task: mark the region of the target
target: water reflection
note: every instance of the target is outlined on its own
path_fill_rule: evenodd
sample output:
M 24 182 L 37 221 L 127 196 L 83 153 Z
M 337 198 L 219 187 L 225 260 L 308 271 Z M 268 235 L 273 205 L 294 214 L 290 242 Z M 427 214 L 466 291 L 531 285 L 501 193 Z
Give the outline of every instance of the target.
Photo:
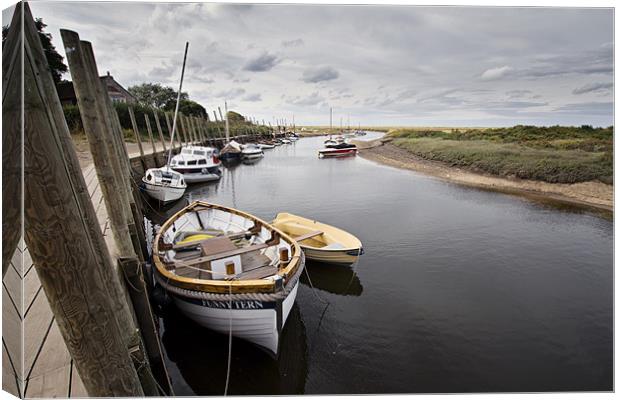
M 304 273 L 301 278 L 301 282 L 306 285 L 334 294 L 346 296 L 360 296 L 363 291 L 363 287 L 359 278 L 355 272 L 354 266 L 345 265 L 329 264 L 311 261 L 307 261 L 306 265 L 308 276 Z
M 308 368 L 308 351 L 306 329 L 298 305 L 294 304 L 282 333 L 279 358 L 275 359 L 258 347 L 241 339 L 233 338 L 229 391 L 228 395 L 266 395 L 303 394 Z M 176 395 L 223 395 L 225 385 L 228 354 L 228 336 L 203 328 L 184 316 L 172 306 L 167 308 L 161 319 L 163 330 L 162 343 L 166 351 L 168 359 L 174 367 L 171 373 Z

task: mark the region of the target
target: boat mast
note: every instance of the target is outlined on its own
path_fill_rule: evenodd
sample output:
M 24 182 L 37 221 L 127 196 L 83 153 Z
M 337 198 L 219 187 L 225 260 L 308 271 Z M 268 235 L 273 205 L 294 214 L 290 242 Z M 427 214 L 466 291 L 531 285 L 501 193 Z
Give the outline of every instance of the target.
M 225 122 L 226 136 L 228 142 L 229 140 L 230 134 L 229 125 L 228 112 L 227 103 L 225 100 Z
M 187 54 L 188 50 L 189 42 L 186 42 L 183 61 L 182 70 L 177 97 L 177 101 L 176 103 L 173 121 L 173 125 L 170 142 L 170 150 L 167 161 L 166 166 L 169 167 L 170 162 L 172 154 L 173 145 L 174 137 L 176 130 L 179 105 L 182 91 L 182 87 Z
M 330 124 L 329 137 L 331 141 L 332 135 L 332 124 L 333 110 L 331 106 L 330 109 Z

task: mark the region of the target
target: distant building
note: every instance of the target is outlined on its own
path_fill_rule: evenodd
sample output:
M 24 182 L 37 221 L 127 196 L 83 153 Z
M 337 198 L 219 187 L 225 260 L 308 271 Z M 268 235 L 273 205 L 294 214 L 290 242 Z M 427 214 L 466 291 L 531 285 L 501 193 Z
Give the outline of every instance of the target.
M 129 103 L 134 103 L 137 101 L 135 97 L 123 87 L 107 72 L 107 75 L 99 77 L 100 79 L 105 86 L 112 102 Z M 77 105 L 77 100 L 73 86 L 73 83 L 69 81 L 65 81 L 57 84 L 57 91 L 62 105 Z

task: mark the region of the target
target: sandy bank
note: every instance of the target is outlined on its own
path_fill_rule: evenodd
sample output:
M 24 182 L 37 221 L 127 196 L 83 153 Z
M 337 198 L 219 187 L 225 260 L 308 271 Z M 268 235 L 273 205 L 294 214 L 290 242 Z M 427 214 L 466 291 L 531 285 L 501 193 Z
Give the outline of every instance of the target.
M 507 178 L 478 173 L 448 166 L 441 163 L 422 159 L 390 143 L 389 138 L 366 142 L 356 142 L 360 150 L 359 154 L 363 157 L 383 164 L 416 171 L 448 181 L 469 186 L 508 193 L 522 195 L 537 200 L 545 200 L 567 204 L 581 206 L 607 212 L 613 212 L 613 186 L 595 181 L 572 184 L 558 184 L 513 178 Z

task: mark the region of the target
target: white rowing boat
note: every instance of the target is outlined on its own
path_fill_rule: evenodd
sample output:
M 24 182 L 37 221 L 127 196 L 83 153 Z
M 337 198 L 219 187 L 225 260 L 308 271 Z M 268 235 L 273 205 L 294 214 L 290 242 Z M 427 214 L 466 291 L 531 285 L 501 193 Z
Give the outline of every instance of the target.
M 153 249 L 153 260 L 156 267 L 156 280 L 173 298 L 176 306 L 187 316 L 204 327 L 227 334 L 231 328 L 232 335 L 249 341 L 277 356 L 279 348 L 279 339 L 296 297 L 300 276 L 305 264 L 303 252 L 297 243 L 286 234 L 256 217 L 235 209 L 199 201 L 191 204 L 175 214 L 161 228 L 155 239 Z

